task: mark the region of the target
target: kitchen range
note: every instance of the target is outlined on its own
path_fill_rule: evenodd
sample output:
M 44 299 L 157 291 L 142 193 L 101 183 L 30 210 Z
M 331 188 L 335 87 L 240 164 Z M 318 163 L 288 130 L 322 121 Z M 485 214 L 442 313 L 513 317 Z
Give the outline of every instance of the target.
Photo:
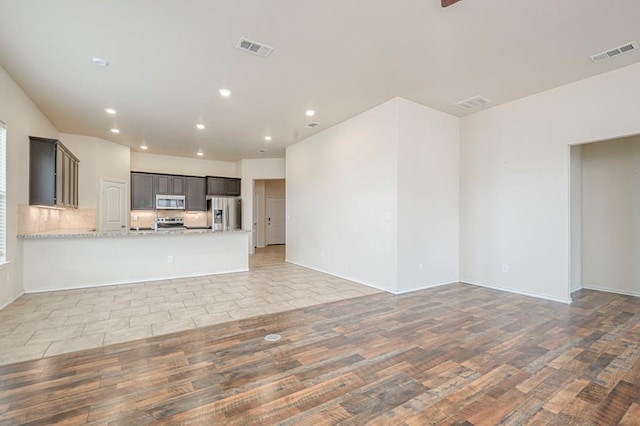
M 174 216 L 172 217 L 164 217 L 156 219 L 156 230 L 160 231 L 161 230 L 173 230 L 188 229 L 184 225 L 184 217 Z

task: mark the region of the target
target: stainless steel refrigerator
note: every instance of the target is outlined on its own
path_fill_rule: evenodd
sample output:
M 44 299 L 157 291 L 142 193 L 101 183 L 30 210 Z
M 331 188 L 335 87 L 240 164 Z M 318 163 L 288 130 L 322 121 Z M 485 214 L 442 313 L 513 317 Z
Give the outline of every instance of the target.
M 242 211 L 241 198 L 235 197 L 212 197 L 207 200 L 207 227 L 215 231 L 225 231 L 241 229 L 242 227 Z

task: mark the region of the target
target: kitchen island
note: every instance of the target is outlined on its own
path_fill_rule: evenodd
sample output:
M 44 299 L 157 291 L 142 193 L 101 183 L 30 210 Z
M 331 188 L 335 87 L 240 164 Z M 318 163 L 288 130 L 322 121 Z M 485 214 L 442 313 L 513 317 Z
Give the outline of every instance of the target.
M 19 235 L 23 252 L 23 280 L 26 293 L 131 283 L 247 271 L 248 263 L 249 232 L 240 230 L 223 232 L 206 229 L 165 231 L 98 232 L 87 230 L 61 230 L 35 234 Z

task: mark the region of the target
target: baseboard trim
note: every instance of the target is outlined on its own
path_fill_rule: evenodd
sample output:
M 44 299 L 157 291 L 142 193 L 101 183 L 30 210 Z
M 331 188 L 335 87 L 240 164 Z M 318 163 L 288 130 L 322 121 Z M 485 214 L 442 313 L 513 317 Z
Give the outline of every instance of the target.
M 341 275 L 339 275 L 334 272 L 325 271 L 325 270 L 311 266 L 306 265 L 302 263 L 294 262 L 286 258 L 284 261 L 293 265 L 301 266 L 304 268 L 310 269 L 314 271 L 322 272 L 324 274 L 330 275 L 334 277 L 353 282 L 357 284 L 367 285 L 365 286 L 369 287 L 377 289 L 375 290 L 385 291 L 392 294 L 397 294 L 396 292 L 387 288 L 381 287 L 377 284 L 362 281 L 352 278 Z
M 400 295 L 422 290 L 433 288 L 445 285 L 459 283 L 458 280 L 439 283 L 431 284 L 404 290 L 391 290 L 372 283 L 365 282 L 352 278 L 336 274 L 316 267 L 312 267 L 304 264 L 285 259 L 285 262 L 289 263 L 309 269 L 329 275 L 363 285 L 382 291 L 396 295 Z
M 0 307 L 0 311 L 1 310 L 5 308 L 14 302 L 23 295 L 26 293 L 23 291 L 21 291 L 18 295 L 6 303 L 4 305 Z
M 629 296 L 640 297 L 640 292 L 627 291 L 602 287 L 588 286 L 583 286 L 582 290 L 583 289 L 588 290 L 599 291 L 609 293 Z
M 248 272 L 250 269 L 239 269 L 235 270 L 232 270 L 215 273 L 207 273 L 185 276 L 184 275 L 178 276 L 171 276 L 159 278 L 148 279 L 140 281 L 121 281 L 88 285 L 79 286 L 42 289 L 25 289 L 24 294 L 30 294 L 45 293 L 55 291 L 63 291 L 96 288 L 123 285 L 132 285 L 150 282 L 169 280 L 196 278 L 206 276 L 228 274 L 235 273 Z
M 490 285 L 482 283 L 475 282 L 468 280 L 462 280 L 459 282 L 472 285 L 510 293 L 551 301 L 566 304 L 571 304 L 572 302 L 571 298 L 567 299 L 564 299 L 546 295 L 511 289 L 497 286 Z
M 456 281 L 451 281 L 432 284 L 430 284 L 423 286 L 409 289 L 400 291 L 394 292 L 394 294 L 400 295 L 409 293 L 417 291 L 429 289 L 452 284 L 457 284 L 461 282 L 458 280 L 454 280 Z
M 375 284 L 366 282 L 360 281 L 356 279 L 345 276 L 339 275 L 335 273 L 324 270 L 316 267 L 312 267 L 301 263 L 295 262 L 285 258 L 285 262 L 319 272 L 339 278 L 370 287 L 378 290 L 387 292 L 393 294 L 397 294 L 395 291 L 387 289 Z

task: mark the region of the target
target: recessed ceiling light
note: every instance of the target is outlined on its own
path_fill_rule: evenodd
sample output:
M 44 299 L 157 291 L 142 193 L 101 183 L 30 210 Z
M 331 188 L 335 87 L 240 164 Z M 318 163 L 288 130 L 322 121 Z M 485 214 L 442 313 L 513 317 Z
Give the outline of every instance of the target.
M 146 150 L 149 148 L 145 145 L 141 145 L 140 147 L 142 150 Z
M 196 127 L 201 130 L 204 129 L 205 129 L 205 125 L 203 124 L 197 124 Z
M 204 155 L 203 152 L 200 151 L 196 154 L 199 156 L 203 156 Z
M 315 111 L 313 110 L 306 110 L 305 113 L 308 117 L 311 117 L 315 115 Z
M 111 132 L 116 134 L 120 133 L 120 130 L 115 128 L 113 128 L 112 127 Z
M 225 97 L 229 97 L 231 95 L 231 91 L 229 89 L 225 89 L 223 88 L 218 90 L 221 96 Z
M 106 59 L 95 57 L 94 57 L 91 59 L 94 64 L 101 67 L 106 67 L 110 64 L 109 63 Z
M 115 109 L 111 108 L 105 108 L 105 112 L 109 114 L 113 115 L 117 114 L 117 111 Z
M 272 137 L 270 136 L 265 136 L 264 140 L 265 139 L 267 141 L 271 141 L 272 139 Z

